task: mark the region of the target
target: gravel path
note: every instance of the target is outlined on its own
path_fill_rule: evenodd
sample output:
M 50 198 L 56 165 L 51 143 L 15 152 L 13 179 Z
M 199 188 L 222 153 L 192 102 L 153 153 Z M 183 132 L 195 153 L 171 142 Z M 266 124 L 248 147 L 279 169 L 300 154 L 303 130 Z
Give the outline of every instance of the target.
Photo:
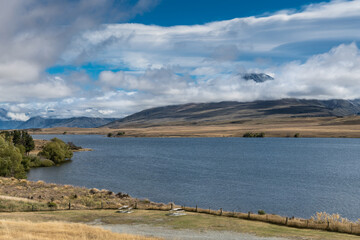
M 100 224 L 99 227 L 113 231 L 113 232 L 124 233 L 139 235 L 155 237 L 159 237 L 168 240 L 198 240 L 202 239 L 207 240 L 266 240 L 289 240 L 284 238 L 268 238 L 260 237 L 248 234 L 240 233 L 225 231 L 204 231 L 184 230 L 180 230 L 162 227 L 155 227 L 147 225 L 128 225 L 116 224 L 112 225 L 104 224 Z

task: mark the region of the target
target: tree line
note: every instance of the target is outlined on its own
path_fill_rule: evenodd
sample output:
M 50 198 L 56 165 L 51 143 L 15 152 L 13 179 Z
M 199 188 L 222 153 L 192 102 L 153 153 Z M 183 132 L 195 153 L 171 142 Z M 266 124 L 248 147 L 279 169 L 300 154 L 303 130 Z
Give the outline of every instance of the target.
M 46 167 L 55 165 L 70 159 L 73 155 L 69 145 L 65 143 L 60 139 L 54 138 L 44 146 L 44 148 L 36 155 L 30 155 L 29 153 L 35 149 L 35 143 L 31 135 L 27 131 L 17 130 L 12 131 L 6 131 L 0 132 L 0 176 L 7 177 L 26 178 L 26 174 L 32 167 Z

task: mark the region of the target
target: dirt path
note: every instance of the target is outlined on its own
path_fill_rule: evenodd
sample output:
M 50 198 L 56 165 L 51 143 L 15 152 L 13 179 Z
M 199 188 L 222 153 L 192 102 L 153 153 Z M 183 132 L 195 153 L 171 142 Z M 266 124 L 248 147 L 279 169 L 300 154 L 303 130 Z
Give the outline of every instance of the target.
M 97 225 L 96 225 L 108 230 L 119 233 L 124 233 L 154 237 L 158 237 L 162 238 L 166 240 L 198 240 L 202 239 L 209 240 L 268 240 L 289 240 L 284 238 L 266 238 L 248 234 L 232 232 L 228 231 L 202 231 L 186 230 L 174 229 L 163 227 L 157 227 L 146 225 L 134 225 L 112 224 L 105 224 Z

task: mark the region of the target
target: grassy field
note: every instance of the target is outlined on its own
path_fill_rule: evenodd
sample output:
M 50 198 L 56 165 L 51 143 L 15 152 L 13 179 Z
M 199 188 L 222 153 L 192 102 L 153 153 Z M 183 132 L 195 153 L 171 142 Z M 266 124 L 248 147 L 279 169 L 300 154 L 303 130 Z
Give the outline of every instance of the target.
M 277 118 L 255 119 L 245 119 L 240 121 L 226 122 L 220 122 L 212 123 L 207 125 L 194 123 L 188 124 L 181 123 L 169 125 L 157 126 L 135 127 L 125 127 L 120 129 L 98 128 L 89 129 L 77 128 L 61 128 L 39 129 L 35 131 L 30 131 L 31 134 L 62 134 L 65 132 L 68 134 L 96 134 L 105 135 L 112 132 L 115 136 L 119 132 L 125 132 L 125 137 L 242 137 L 244 133 L 251 132 L 264 132 L 266 137 L 293 137 L 298 132 L 300 137 L 339 137 L 360 138 L 360 116 L 352 116 L 350 117 L 337 118 L 335 117 L 326 117 L 320 118 L 316 117 L 306 118 Z
M 75 211 L 37 212 L 17 213 L 0 213 L 0 218 L 15 221 L 30 221 L 35 222 L 52 221 L 57 221 L 79 223 L 91 223 L 95 222 L 105 224 L 145 224 L 158 227 L 165 227 L 175 229 L 189 229 L 199 231 L 228 231 L 246 233 L 264 237 L 283 237 L 291 239 L 302 239 L 347 240 L 360 239 L 359 236 L 322 231 L 303 229 L 292 228 L 265 223 L 226 217 L 214 216 L 205 214 L 193 213 L 189 213 L 185 216 L 177 217 L 172 217 L 166 216 L 167 212 L 161 211 L 136 210 L 131 214 L 121 214 L 117 213 L 113 210 L 77 210 Z
M 108 231 L 98 227 L 89 226 L 84 224 L 79 224 L 60 222 L 37 222 L 13 220 L 0 220 L 0 233 L 1 239 L 6 240 L 17 240 L 21 239 L 32 240 L 71 240 L 75 239 L 80 240 L 101 240 L 105 239 L 110 240 L 155 240 L 158 238 L 150 238 L 125 234 L 119 234 Z

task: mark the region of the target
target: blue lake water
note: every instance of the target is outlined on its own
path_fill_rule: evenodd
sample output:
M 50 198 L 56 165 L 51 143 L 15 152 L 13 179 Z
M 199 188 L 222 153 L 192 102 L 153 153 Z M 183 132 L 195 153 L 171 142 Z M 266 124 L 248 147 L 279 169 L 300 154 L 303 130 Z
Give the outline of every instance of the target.
M 325 211 L 329 213 L 337 213 L 352 220 L 357 220 L 360 216 L 360 139 L 272 138 L 120 138 L 108 138 L 96 135 L 60 135 L 55 136 L 65 141 L 71 141 L 77 145 L 91 149 L 95 151 L 74 153 L 73 161 L 56 167 L 32 169 L 28 175 L 29 180 L 43 180 L 49 182 L 107 189 L 117 192 L 125 192 L 134 197 L 145 198 L 158 202 L 174 202 L 179 205 L 194 206 L 205 208 L 232 210 L 247 212 L 262 209 L 268 213 L 309 218 L 318 211 Z M 51 139 L 55 135 L 35 135 L 36 139 Z

